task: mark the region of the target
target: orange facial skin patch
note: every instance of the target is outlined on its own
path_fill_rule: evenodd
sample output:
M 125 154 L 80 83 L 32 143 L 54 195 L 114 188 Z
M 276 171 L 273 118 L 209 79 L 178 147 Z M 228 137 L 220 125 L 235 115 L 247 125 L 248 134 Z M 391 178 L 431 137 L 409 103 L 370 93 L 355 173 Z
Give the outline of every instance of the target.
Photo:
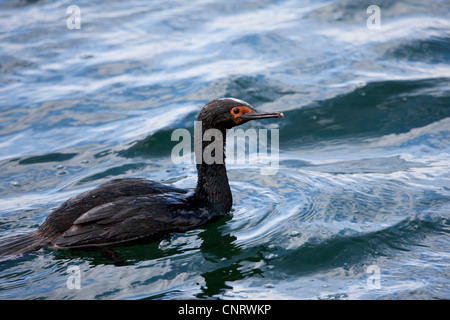
M 242 121 L 243 123 L 243 119 L 237 118 L 243 114 L 252 113 L 255 111 L 250 108 L 245 106 L 237 106 L 239 107 L 234 107 L 230 112 L 234 117 L 235 122 L 239 125 Z

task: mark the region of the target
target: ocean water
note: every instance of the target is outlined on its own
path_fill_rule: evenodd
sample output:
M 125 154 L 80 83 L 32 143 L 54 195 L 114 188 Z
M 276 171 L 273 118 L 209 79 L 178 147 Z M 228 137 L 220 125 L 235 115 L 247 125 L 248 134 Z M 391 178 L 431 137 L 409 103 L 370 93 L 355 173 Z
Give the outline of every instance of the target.
M 55 208 L 68 198 L 113 178 L 144 177 L 191 189 L 196 183 L 195 164 L 173 164 L 171 133 L 181 127 L 192 131 L 196 116 L 205 103 L 214 98 L 228 96 L 245 100 L 261 111 L 282 111 L 286 117 L 245 124 L 245 129 L 279 129 L 279 165 L 277 173 L 264 176 L 253 163 L 231 163 L 227 167 L 234 199 L 231 215 L 207 226 L 153 243 L 116 248 L 122 266 L 96 252 L 77 250 L 52 251 L 44 249 L 0 264 L 0 299 L 450 299 L 450 1 L 245 1 L 76 1 L 80 10 L 79 21 L 68 8 L 74 2 L 17 0 L 0 2 L 0 236 L 35 230 Z M 67 284 L 74 266 L 78 272 L 79 288 Z M 371 4 L 380 7 L 379 18 L 366 10 Z

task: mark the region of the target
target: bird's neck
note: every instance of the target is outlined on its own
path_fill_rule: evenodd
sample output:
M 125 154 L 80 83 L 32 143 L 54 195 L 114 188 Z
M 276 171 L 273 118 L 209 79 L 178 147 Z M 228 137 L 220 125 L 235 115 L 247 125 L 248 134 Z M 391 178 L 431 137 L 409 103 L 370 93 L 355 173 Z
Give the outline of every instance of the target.
M 208 210 L 214 211 L 214 214 L 220 215 L 224 215 L 231 210 L 232 202 L 232 196 L 226 172 L 226 168 L 224 164 L 212 164 L 210 165 L 202 164 L 197 165 L 198 177 L 197 187 L 195 193 L 196 197 L 203 203 Z
M 225 130 L 221 131 L 222 137 L 222 141 L 216 138 L 209 139 L 212 141 L 202 141 L 202 155 L 196 153 L 197 163 L 198 178 L 195 196 L 214 216 L 226 215 L 231 210 L 232 204 L 232 195 L 228 180 L 225 162 L 225 154 L 226 134 Z M 205 133 L 205 128 L 201 131 Z M 199 157 L 201 157 L 201 161 L 200 163 Z

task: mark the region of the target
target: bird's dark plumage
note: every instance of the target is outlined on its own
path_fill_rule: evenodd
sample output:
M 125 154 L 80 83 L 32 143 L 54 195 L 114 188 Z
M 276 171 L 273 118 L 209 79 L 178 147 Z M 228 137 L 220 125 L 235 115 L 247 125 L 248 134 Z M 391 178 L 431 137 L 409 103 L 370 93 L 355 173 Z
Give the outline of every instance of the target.
M 113 180 L 69 199 L 48 216 L 41 226 L 34 232 L 6 237 L 0 240 L 0 256 L 16 255 L 43 247 L 54 248 L 74 248 L 101 247 L 128 244 L 139 241 L 156 240 L 167 234 L 175 232 L 184 232 L 226 215 L 231 210 L 232 198 L 224 163 L 216 163 L 208 164 L 203 161 L 197 164 L 198 178 L 195 193 L 150 180 L 135 178 Z M 225 144 L 226 130 L 254 119 L 283 117 L 282 113 L 260 113 L 255 111 L 251 105 L 238 99 L 228 98 L 212 100 L 199 113 L 198 119 L 202 125 L 202 133 L 209 129 L 217 129 L 223 133 L 223 144 Z M 211 141 L 202 141 L 202 150 L 208 146 Z

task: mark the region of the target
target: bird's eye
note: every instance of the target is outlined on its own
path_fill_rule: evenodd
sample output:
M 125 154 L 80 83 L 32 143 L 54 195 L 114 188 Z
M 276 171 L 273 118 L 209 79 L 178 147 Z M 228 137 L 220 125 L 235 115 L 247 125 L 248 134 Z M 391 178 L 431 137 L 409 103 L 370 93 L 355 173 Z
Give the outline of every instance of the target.
M 236 107 L 237 108 L 235 108 L 231 111 L 236 115 L 240 113 L 240 109 Z

